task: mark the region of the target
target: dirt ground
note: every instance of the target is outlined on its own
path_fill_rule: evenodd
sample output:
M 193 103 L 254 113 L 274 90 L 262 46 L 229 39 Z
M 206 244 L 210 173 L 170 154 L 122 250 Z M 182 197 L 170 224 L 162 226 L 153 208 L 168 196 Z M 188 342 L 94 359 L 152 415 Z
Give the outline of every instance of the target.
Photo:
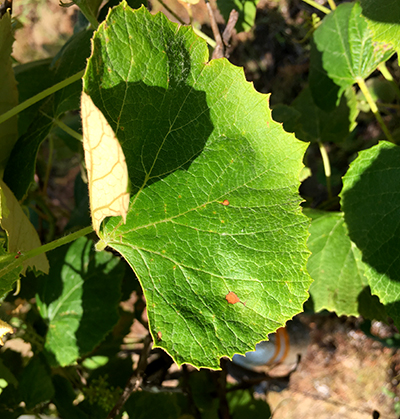
M 309 324 L 311 343 L 297 370 L 292 374 L 289 388 L 279 392 L 269 392 L 266 397 L 275 418 L 284 419 L 326 419 L 363 419 L 380 417 L 390 419 L 398 418 L 400 414 L 399 398 L 396 392 L 400 361 L 400 354 L 397 350 L 389 348 L 366 336 L 357 328 L 358 322 L 353 319 L 344 320 L 332 315 L 316 315 L 305 320 Z M 296 55 L 296 46 L 290 46 L 293 50 L 282 63 L 278 63 L 280 56 L 288 51 L 280 51 L 279 47 L 271 37 L 273 34 L 267 25 L 260 24 L 257 30 L 249 34 L 241 34 L 233 39 L 232 61 L 238 65 L 247 65 L 246 74 L 260 91 L 276 91 L 276 95 L 286 95 L 288 90 L 300 89 L 297 85 L 303 79 L 307 64 Z M 14 15 L 24 27 L 16 32 L 13 56 L 20 63 L 54 55 L 65 41 L 73 32 L 73 27 L 77 12 L 77 7 L 61 8 L 55 0 L 18 1 L 14 3 Z M 208 17 L 203 3 L 193 7 L 193 13 L 201 23 L 207 22 Z M 185 7 L 174 0 L 168 2 L 187 22 L 188 16 Z M 265 1 L 259 4 L 259 15 L 266 17 L 268 5 L 277 3 Z M 288 20 L 298 18 L 290 16 L 289 7 L 286 11 Z M 160 5 L 153 4 L 154 11 L 163 9 Z M 267 47 L 265 39 L 271 40 Z M 264 34 L 259 32 L 265 30 Z
M 386 347 L 372 338 L 368 338 L 358 327 L 359 320 L 353 319 L 338 318 L 334 315 L 315 315 L 310 317 L 305 316 L 305 321 L 309 324 L 311 341 L 308 347 L 306 355 L 302 357 L 299 367 L 291 376 L 289 388 L 279 392 L 270 392 L 266 398 L 276 419 L 309 419 L 314 418 L 325 419 L 364 419 L 378 417 L 392 419 L 399 418 L 399 410 L 394 408 L 399 399 L 396 393 L 398 368 L 400 359 L 398 350 Z

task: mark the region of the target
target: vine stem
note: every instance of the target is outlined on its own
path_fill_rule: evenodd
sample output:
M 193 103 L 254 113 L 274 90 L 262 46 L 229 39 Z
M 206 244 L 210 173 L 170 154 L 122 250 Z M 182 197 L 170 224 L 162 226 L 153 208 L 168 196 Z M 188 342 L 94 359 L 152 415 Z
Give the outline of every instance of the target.
M 11 118 L 27 108 L 45 98 L 67 86 L 82 78 L 85 70 L 82 70 L 74 75 L 58 83 L 47 89 L 46 89 L 34 96 L 21 103 L 0 116 L 0 124 Z
M 92 226 L 89 226 L 71 234 L 63 237 L 41 246 L 24 253 L 17 259 L 12 255 L 8 255 L 5 257 L 1 258 L 1 262 L 5 262 L 8 258 L 9 259 L 14 261 L 12 262 L 0 270 L 0 277 L 4 276 L 22 264 L 26 260 L 39 255 L 55 249 L 66 244 L 76 240 L 81 237 L 90 234 L 93 230 Z
M 144 374 L 147 366 L 149 353 L 151 348 L 152 339 L 149 333 L 144 340 L 143 348 L 141 352 L 137 368 L 133 374 L 130 378 L 120 398 L 109 414 L 108 413 L 107 419 L 113 419 L 118 416 L 122 408 L 133 392 L 138 390 L 138 389 L 142 383 Z
M 336 9 L 336 5 L 334 1 L 335 0 L 327 0 L 329 5 L 332 10 L 332 11 Z
M 383 131 L 386 137 L 390 142 L 395 143 L 393 138 L 387 127 L 384 122 L 376 104 L 371 95 L 365 82 L 363 78 L 357 78 L 356 80 L 358 85 L 360 89 L 364 95 L 371 109 Z
M 302 1 L 314 7 L 324 13 L 327 14 L 331 13 L 331 10 L 326 7 L 323 6 L 317 3 L 313 0 L 304 0 Z
M 332 198 L 331 179 L 331 168 L 330 163 L 329 156 L 326 149 L 324 144 L 320 141 L 318 141 L 319 148 L 321 155 L 322 158 L 327 185 L 328 197 L 330 199 Z

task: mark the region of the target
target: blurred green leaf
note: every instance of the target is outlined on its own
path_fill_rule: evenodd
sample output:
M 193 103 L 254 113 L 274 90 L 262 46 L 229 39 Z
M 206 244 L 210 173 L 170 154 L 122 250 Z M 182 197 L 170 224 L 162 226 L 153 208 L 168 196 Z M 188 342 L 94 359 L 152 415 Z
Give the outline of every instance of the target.
M 10 12 L 6 12 L 0 19 L 0 99 L 0 115 L 14 108 L 18 103 L 18 92 L 17 85 L 13 71 L 11 56 L 14 37 L 11 22 Z M 0 124 L 0 177 L 2 177 L 3 173 L 12 149 L 18 138 L 18 132 L 17 115 Z
M 246 31 L 250 31 L 253 27 L 255 23 L 256 14 L 256 10 L 259 0 L 217 0 L 217 6 L 219 10 L 224 18 L 227 24 L 231 10 L 235 10 L 239 13 L 239 17 L 235 27 L 238 32 Z
M 50 131 L 53 124 L 53 119 L 57 118 L 65 112 L 70 110 L 79 109 L 80 105 L 81 85 L 81 81 L 79 80 L 48 97 L 37 111 L 36 115 L 32 114 L 29 116 L 34 120 L 24 134 L 18 140 L 12 152 L 4 174 L 4 180 L 20 201 L 27 192 L 34 177 L 37 153 L 40 146 Z M 60 82 L 82 70 L 85 68 L 87 58 L 90 54 L 90 40 L 92 33 L 91 31 L 84 31 L 76 34 L 67 42 L 60 52 L 54 59 L 52 63 L 53 79 L 54 83 Z
M 49 367 L 42 357 L 43 356 L 36 356 L 30 360 L 28 364 L 24 369 L 20 380 L 19 389 L 27 409 L 31 409 L 40 403 L 42 403 L 50 400 L 54 394 L 54 389 L 51 378 L 51 372 Z

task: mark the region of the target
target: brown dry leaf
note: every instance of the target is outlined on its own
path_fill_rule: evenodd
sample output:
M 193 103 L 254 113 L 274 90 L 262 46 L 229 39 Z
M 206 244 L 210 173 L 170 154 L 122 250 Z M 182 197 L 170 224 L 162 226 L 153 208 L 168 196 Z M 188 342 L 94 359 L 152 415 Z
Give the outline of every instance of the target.
M 7 232 L 8 240 L 8 249 L 9 253 L 26 252 L 41 246 L 39 237 L 35 229 L 26 215 L 12 192 L 4 182 L 0 179 L 0 211 L 1 227 Z M 30 267 L 47 274 L 49 271 L 49 264 L 45 253 L 23 261 L 23 269 L 22 274 L 25 274 L 27 268 Z
M 112 129 L 104 116 L 101 112 L 95 105 L 89 95 L 83 91 L 81 101 L 83 140 L 88 178 L 90 205 L 93 228 L 98 233 L 103 219 L 109 216 L 122 216 L 125 223 L 129 204 L 129 193 L 127 193 L 128 183 L 128 172 L 124 154 L 121 146 Z

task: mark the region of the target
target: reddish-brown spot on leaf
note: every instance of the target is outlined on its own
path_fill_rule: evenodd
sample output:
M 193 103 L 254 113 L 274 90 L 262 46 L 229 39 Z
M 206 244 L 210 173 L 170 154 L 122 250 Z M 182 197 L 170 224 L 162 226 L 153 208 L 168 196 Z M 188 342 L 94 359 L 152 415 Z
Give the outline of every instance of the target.
M 162 339 L 162 332 L 160 331 L 159 330 L 157 334 L 157 338 L 160 342 Z
M 227 206 L 231 203 L 226 199 L 222 202 L 222 205 Z
M 234 292 L 230 291 L 225 297 L 228 303 L 232 304 L 236 304 L 236 303 L 240 302 L 240 300 L 239 298 Z

